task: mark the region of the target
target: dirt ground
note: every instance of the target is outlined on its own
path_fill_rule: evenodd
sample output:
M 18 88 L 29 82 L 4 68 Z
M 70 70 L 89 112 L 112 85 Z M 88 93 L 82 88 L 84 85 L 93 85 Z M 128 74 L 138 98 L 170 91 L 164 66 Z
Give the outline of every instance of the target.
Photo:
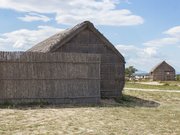
M 154 81 L 150 81 L 148 82 L 136 82 L 140 84 L 155 85 L 163 85 L 163 83 L 158 82 Z

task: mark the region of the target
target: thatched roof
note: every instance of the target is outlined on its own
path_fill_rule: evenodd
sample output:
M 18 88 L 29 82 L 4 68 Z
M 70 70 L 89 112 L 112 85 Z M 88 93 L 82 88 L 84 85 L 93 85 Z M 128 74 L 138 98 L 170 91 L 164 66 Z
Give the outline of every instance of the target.
M 160 67 L 165 64 L 172 68 L 174 71 L 175 69 L 165 61 L 162 61 L 162 62 L 156 65 L 150 72 L 153 72 Z
M 83 23 L 78 24 L 72 28 L 71 29 L 67 29 L 54 35 L 43 41 L 34 46 L 28 50 L 26 51 L 31 52 L 53 52 L 60 48 L 61 47 L 75 36 L 80 32 L 85 29 L 88 28 L 99 38 L 104 42 L 106 46 L 112 50 L 125 62 L 124 58 L 116 48 L 109 42 L 107 38 L 106 38 L 96 29 L 92 23 L 88 21 L 81 22 Z

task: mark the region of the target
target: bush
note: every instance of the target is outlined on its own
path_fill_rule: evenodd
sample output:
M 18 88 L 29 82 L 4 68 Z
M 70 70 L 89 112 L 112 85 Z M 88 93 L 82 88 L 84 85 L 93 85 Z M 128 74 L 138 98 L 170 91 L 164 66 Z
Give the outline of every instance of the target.
M 180 81 L 180 75 L 176 75 L 176 80 L 179 81 Z
M 168 83 L 164 83 L 163 86 L 169 86 L 169 84 Z

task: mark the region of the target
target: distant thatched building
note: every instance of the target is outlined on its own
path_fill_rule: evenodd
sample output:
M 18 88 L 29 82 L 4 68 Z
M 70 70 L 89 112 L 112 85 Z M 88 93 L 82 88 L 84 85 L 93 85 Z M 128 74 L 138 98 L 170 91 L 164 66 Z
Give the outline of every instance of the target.
M 167 63 L 164 61 L 162 62 L 153 68 L 150 73 L 151 77 L 152 80 L 157 81 L 166 81 L 175 80 L 175 69 Z
M 101 76 L 100 87 L 101 97 L 119 97 L 121 94 L 124 86 L 125 80 L 124 69 L 125 71 L 125 62 L 124 58 L 114 46 L 97 30 L 91 22 L 87 21 L 77 25 L 71 29 L 68 29 L 62 32 L 58 33 L 36 45 L 27 51 L 36 52 L 50 52 L 50 53 L 54 52 L 79 53 L 100 54 L 101 54 L 101 59 L 100 78 Z

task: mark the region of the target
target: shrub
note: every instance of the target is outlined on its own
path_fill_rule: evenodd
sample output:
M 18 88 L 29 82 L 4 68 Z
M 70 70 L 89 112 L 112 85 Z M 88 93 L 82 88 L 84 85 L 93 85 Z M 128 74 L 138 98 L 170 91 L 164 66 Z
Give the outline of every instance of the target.
M 169 86 L 169 84 L 168 83 L 164 83 L 163 86 Z

